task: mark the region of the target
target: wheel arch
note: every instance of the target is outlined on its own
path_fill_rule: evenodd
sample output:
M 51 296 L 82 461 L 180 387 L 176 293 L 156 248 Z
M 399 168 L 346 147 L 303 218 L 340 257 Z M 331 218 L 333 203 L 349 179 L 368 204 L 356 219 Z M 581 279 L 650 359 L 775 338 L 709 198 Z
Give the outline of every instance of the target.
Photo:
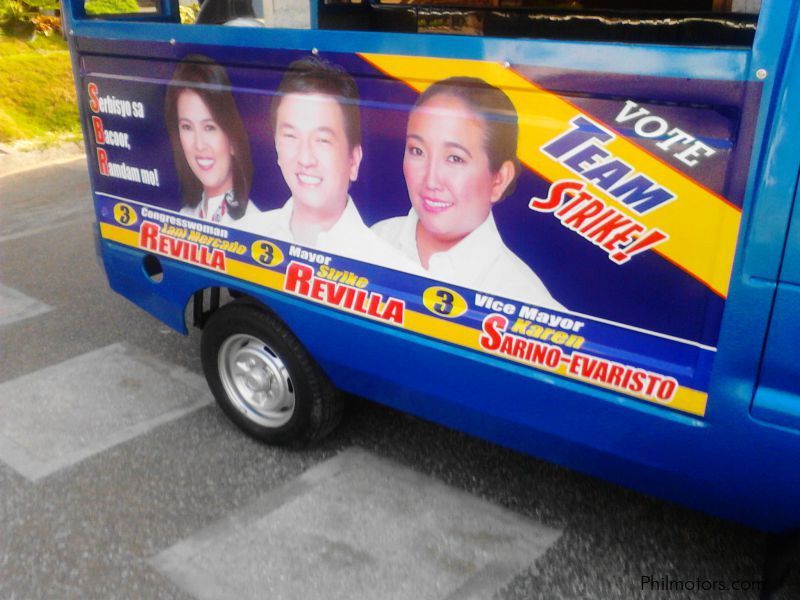
M 191 326 L 202 330 L 210 317 L 223 306 L 236 301 L 246 302 L 258 307 L 288 327 L 288 326 L 269 305 L 242 287 L 234 286 L 220 286 L 206 285 L 191 293 L 185 303 L 184 316 L 184 324 L 188 331 Z

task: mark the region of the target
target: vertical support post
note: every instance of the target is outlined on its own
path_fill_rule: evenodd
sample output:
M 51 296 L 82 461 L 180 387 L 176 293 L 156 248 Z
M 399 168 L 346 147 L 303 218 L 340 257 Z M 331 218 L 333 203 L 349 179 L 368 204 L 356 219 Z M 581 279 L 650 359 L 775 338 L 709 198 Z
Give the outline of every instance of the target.
M 180 23 L 180 15 L 179 0 L 161 0 L 156 4 L 160 4 L 160 11 L 163 16 L 170 17 L 170 22 Z

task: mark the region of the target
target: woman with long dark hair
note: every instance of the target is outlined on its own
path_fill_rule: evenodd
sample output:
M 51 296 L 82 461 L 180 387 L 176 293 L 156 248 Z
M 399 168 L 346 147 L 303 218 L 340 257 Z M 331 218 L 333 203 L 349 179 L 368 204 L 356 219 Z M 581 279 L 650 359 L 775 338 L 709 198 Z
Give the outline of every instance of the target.
M 224 68 L 205 57 L 194 55 L 185 58 L 176 69 L 166 95 L 166 122 L 173 150 L 173 157 L 181 183 L 183 201 L 182 214 L 246 230 L 255 228 L 254 219 L 260 212 L 249 199 L 253 169 L 248 138 L 231 91 L 230 83 Z

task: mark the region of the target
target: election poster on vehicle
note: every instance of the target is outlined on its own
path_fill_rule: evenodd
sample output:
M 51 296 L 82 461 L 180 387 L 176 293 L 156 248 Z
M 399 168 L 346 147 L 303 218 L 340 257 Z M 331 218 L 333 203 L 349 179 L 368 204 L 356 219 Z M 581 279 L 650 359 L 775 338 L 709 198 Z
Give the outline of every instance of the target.
M 739 233 L 748 152 L 754 125 L 744 106 L 760 93 L 759 87 L 740 82 L 604 74 L 483 61 L 376 54 L 315 53 L 260 49 L 231 64 L 211 48 L 170 61 L 86 56 L 81 84 L 91 138 L 94 191 L 102 239 L 228 278 L 232 287 L 243 281 L 415 335 L 436 339 L 476 353 L 696 416 L 705 415 L 708 386 Z

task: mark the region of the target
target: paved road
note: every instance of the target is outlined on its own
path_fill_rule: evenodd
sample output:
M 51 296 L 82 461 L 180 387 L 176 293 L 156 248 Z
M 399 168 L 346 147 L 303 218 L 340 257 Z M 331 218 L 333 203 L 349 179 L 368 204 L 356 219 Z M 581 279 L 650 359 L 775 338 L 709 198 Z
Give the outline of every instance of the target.
M 89 193 L 82 160 L 0 179 L 0 599 L 266 597 L 265 587 L 281 598 L 495 597 L 505 600 L 573 598 L 757 598 L 754 592 L 661 592 L 641 588 L 642 577 L 731 582 L 758 579 L 763 539 L 759 533 L 631 492 L 354 398 L 340 429 L 319 447 L 303 451 L 277 450 L 251 441 L 234 428 L 211 402 L 200 376 L 197 332 L 181 337 L 109 291 L 94 254 Z M 800 575 L 796 574 L 779 598 L 800 598 Z M 506 546 L 472 526 L 502 533 L 516 545 Z

